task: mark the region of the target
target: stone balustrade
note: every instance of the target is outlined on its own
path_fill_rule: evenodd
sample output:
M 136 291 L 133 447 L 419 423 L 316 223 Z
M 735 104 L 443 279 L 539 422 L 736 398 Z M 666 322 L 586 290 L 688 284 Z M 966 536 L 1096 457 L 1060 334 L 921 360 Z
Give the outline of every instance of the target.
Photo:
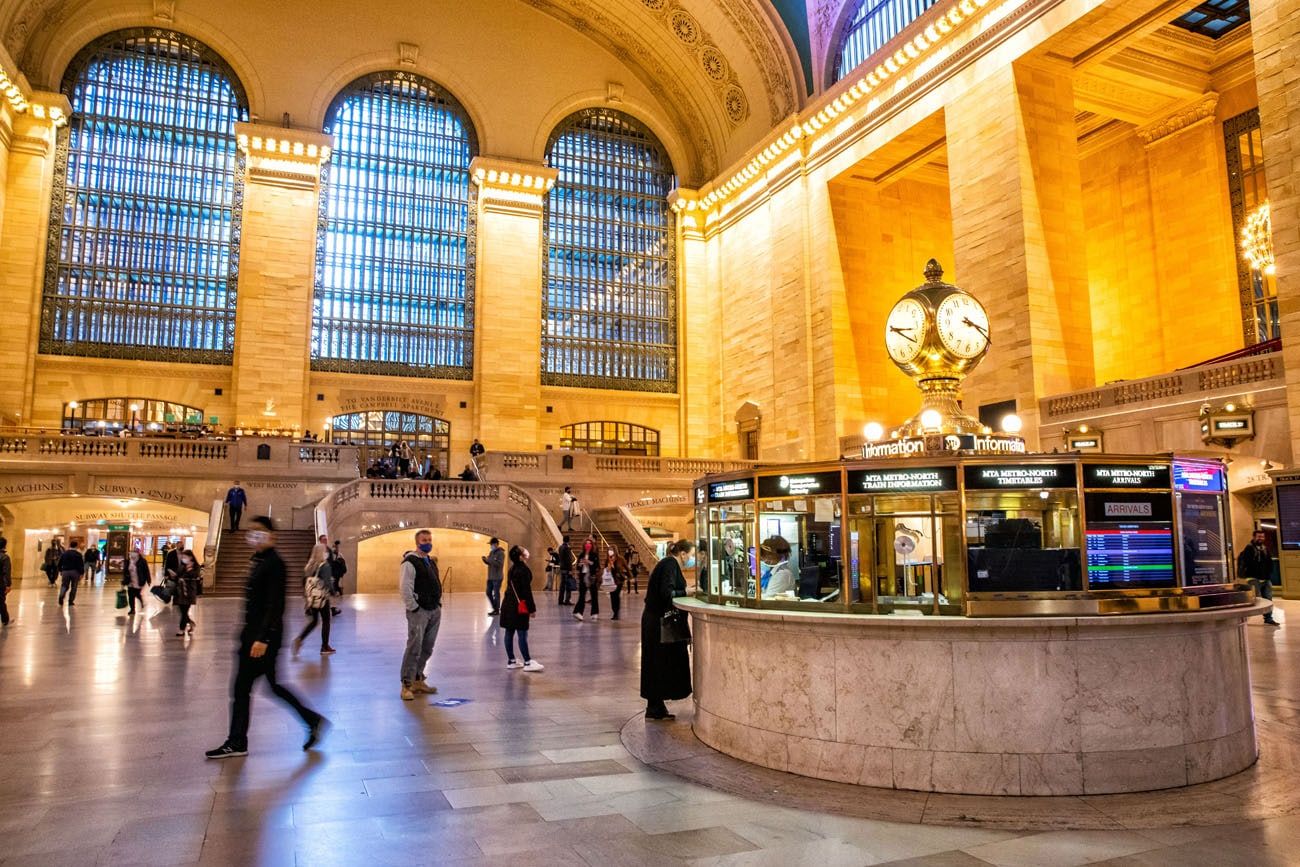
M 1281 352 L 1273 352 L 1136 380 L 1122 381 L 1083 391 L 1046 397 L 1038 404 L 1043 424 L 1055 424 L 1117 409 L 1130 410 L 1168 402 L 1172 399 L 1195 401 L 1199 398 L 1212 399 L 1220 392 L 1258 390 L 1261 385 L 1281 385 L 1285 379 Z
M 526 452 L 489 452 L 478 459 L 486 479 L 493 481 L 508 479 L 515 482 L 563 484 L 570 480 L 584 481 L 617 480 L 632 477 L 639 485 L 656 478 L 677 483 L 691 481 L 705 475 L 749 468 L 754 462 L 684 458 L 608 455 L 564 451 Z

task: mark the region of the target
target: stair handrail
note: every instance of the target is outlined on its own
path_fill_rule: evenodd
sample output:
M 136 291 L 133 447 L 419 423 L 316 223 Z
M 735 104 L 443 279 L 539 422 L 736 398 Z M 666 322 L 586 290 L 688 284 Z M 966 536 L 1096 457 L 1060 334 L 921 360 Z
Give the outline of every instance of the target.
M 620 526 L 620 531 L 628 541 L 636 550 L 641 559 L 643 567 L 648 571 L 653 569 L 658 559 L 655 545 L 653 541 L 645 531 L 643 526 L 636 520 L 631 511 L 626 505 L 619 505 L 616 510 L 617 520 Z
M 204 548 L 204 568 L 211 577 L 211 584 L 215 586 L 217 570 L 218 553 L 224 524 L 225 503 L 223 499 L 214 499 L 210 509 L 208 530 Z

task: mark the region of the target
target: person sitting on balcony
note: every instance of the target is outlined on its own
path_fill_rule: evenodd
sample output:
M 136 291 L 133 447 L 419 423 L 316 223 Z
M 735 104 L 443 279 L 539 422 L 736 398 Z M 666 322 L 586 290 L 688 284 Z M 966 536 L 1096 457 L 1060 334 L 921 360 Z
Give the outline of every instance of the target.
M 478 481 L 478 477 L 471 465 L 467 464 L 459 477 L 461 481 Z

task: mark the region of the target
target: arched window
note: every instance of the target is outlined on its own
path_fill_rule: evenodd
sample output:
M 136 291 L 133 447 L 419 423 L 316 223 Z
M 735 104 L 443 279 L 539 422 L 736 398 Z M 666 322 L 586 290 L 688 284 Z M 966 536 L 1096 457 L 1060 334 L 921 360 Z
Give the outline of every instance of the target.
M 150 398 L 110 397 L 71 401 L 64 405 L 62 428 L 97 433 L 114 434 L 124 428 L 144 433 L 163 432 L 187 426 L 196 427 L 205 424 L 203 409 L 177 402 Z
M 331 421 L 331 441 L 336 444 L 356 445 L 361 447 L 363 466 L 369 466 L 374 460 L 387 456 L 390 449 L 400 440 L 405 440 L 412 449 L 413 459 L 417 466 L 427 457 L 444 477 L 448 476 L 449 462 L 450 425 L 445 419 L 420 414 L 397 411 L 369 411 L 336 415 Z
M 547 201 L 545 223 L 547 245 L 542 340 L 542 381 L 546 384 L 672 392 L 676 386 L 676 292 L 673 218 L 666 197 L 675 186 L 674 170 L 664 148 L 645 126 L 623 113 L 603 108 L 579 111 L 563 121 L 552 134 L 546 150 L 547 163 L 560 173 Z
M 659 456 L 659 431 L 632 423 L 609 421 L 588 421 L 562 426 L 560 448 L 599 454 Z
M 838 81 L 848 75 L 852 70 L 885 45 L 938 1 L 936 0 L 857 0 L 857 6 L 845 25 L 837 45 L 833 81 Z
M 238 230 L 243 189 L 233 124 L 249 117 L 246 96 L 230 68 L 215 52 L 196 40 L 168 30 L 144 29 L 113 32 L 91 43 L 71 62 L 61 85 L 73 108 L 67 130 L 60 136 L 56 163 L 41 330 L 42 353 L 137 358 L 228 364 L 233 350 Z
M 457 100 L 432 81 L 407 72 L 380 72 L 358 79 L 337 95 L 327 114 L 325 132 L 335 135 L 334 155 L 324 174 L 313 315 L 312 367 L 323 370 L 466 379 L 472 376 L 473 318 L 473 218 L 469 164 L 477 149 L 472 123 Z

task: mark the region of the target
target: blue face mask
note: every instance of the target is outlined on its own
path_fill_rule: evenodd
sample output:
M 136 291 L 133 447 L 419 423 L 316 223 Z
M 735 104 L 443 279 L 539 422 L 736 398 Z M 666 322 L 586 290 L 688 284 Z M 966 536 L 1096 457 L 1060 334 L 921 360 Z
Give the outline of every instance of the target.
M 431 552 L 433 547 L 432 543 L 421 543 L 417 545 L 418 550 L 427 555 L 427 554 Z
M 696 555 L 691 555 L 687 560 L 685 564 L 685 568 L 691 569 L 696 567 Z

